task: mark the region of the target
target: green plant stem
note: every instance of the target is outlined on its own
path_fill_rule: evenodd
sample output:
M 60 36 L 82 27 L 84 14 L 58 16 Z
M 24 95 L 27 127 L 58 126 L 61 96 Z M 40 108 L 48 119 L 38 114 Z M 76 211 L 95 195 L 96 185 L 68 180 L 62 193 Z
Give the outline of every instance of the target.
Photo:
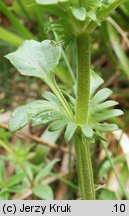
M 76 134 L 75 139 L 75 144 L 76 156 L 77 170 L 79 182 L 81 195 L 81 199 L 84 200 L 95 200 L 95 193 L 94 186 L 93 175 L 91 159 L 90 152 L 90 144 L 88 140 L 80 133 L 81 134 Z
M 118 182 L 122 192 L 126 199 L 129 200 L 129 196 L 125 190 L 125 188 L 122 182 L 116 169 L 113 161 L 106 146 L 106 143 L 105 142 L 101 142 L 104 150 L 109 161 L 113 171 L 114 171 L 115 176 Z
M 73 113 L 71 109 L 64 96 L 57 84 L 54 76 L 53 81 L 52 83 L 51 81 L 51 85 L 49 85 L 52 90 L 58 98 L 60 102 L 64 108 L 65 111 L 67 116 L 72 120 L 73 120 Z M 50 79 L 49 82 L 50 84 Z
M 117 0 L 115 1 L 107 7 L 103 8 L 97 12 L 97 18 L 102 21 L 106 18 L 106 15 L 107 17 L 110 12 L 111 14 L 111 11 L 115 10 L 120 5 L 128 0 Z M 94 31 L 97 26 L 97 23 L 94 21 L 90 22 L 90 23 L 87 28 L 87 32 L 88 32 L 90 33 Z
M 77 56 L 78 60 L 77 77 L 77 93 L 76 108 L 76 112 L 75 121 L 80 124 L 86 124 L 88 121 L 89 108 L 90 94 L 90 39 L 88 34 L 84 33 L 77 38 Z
M 78 59 L 77 78 L 77 92 L 76 107 L 75 120 L 77 124 L 87 124 L 88 122 L 89 113 L 90 91 L 90 38 L 88 34 L 84 33 L 83 33 L 78 36 L 77 41 L 77 55 Z M 86 200 L 94 200 L 95 198 L 95 194 L 93 177 L 93 173 L 91 160 L 90 151 L 90 144 L 88 140 L 83 135 L 81 131 L 82 130 L 80 130 L 76 132 L 75 137 L 75 144 L 76 156 L 77 170 L 80 187 L 81 197 L 81 199 Z

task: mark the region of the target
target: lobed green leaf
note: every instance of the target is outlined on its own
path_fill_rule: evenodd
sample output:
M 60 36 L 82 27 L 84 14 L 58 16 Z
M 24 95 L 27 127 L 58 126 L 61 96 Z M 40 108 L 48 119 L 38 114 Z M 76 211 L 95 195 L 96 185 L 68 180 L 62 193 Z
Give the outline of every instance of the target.
M 28 124 L 32 122 L 33 127 L 34 126 L 48 123 L 49 122 L 54 121 L 58 119 L 62 119 L 65 114 L 63 113 L 63 109 L 59 109 L 61 108 L 59 106 L 58 109 L 54 105 L 47 101 L 42 100 L 39 100 L 28 103 L 27 105 L 20 107 L 19 107 L 12 113 L 11 118 L 9 122 L 9 129 L 13 132 L 15 132 L 22 128 Z
M 11 61 L 11 62 L 22 75 L 37 77 L 44 80 L 51 77 L 52 76 L 52 72 L 57 65 L 60 59 L 61 53 L 60 47 L 54 42 L 49 40 L 45 40 L 41 42 L 38 42 L 34 40 L 26 40 L 21 47 L 16 50 L 18 51 L 16 51 L 5 56 L 5 57 Z

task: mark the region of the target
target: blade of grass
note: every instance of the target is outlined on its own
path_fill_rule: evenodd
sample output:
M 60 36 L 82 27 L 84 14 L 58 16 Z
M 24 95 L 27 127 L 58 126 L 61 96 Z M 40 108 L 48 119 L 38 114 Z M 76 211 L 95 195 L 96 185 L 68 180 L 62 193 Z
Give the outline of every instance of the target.
M 108 150 L 106 146 L 106 143 L 105 142 L 101 142 L 102 144 L 102 146 L 109 161 L 112 169 L 118 182 L 122 192 L 126 199 L 129 200 L 129 196 L 126 191 L 122 181 L 121 180 L 115 166 L 113 161 Z
M 109 38 L 112 44 L 113 49 L 116 55 L 120 62 L 124 73 L 127 78 L 129 79 L 129 62 L 128 58 L 125 53 L 120 44 L 119 37 L 116 31 L 109 22 L 108 24 L 107 22 L 107 31 L 108 29 Z
M 31 18 L 29 14 L 24 6 L 23 2 L 21 1 L 23 0 L 17 0 L 17 2 L 23 13 L 25 17 L 29 20 L 31 20 Z
M 110 22 L 112 25 L 113 26 L 114 26 L 116 30 L 120 33 L 127 45 L 129 48 L 129 40 L 125 33 L 122 29 L 115 21 L 115 20 L 110 17 L 106 17 L 108 18 L 106 20 Z
M 35 13 L 37 17 L 38 24 L 39 28 L 39 32 L 40 32 L 41 39 L 46 39 L 46 36 L 44 28 L 44 24 L 43 15 L 40 11 L 40 8 L 36 7 L 35 8 Z
M 26 39 L 30 39 L 34 38 L 33 34 L 25 27 L 24 26 L 24 25 L 20 23 L 16 16 L 11 12 L 4 2 L 0 1 L 0 10 L 9 20 L 15 29 L 22 37 Z
M 15 34 L 1 27 L 0 28 L 0 40 L 2 40 L 10 44 L 11 45 L 15 46 L 16 47 L 20 46 L 23 42 L 24 40 Z

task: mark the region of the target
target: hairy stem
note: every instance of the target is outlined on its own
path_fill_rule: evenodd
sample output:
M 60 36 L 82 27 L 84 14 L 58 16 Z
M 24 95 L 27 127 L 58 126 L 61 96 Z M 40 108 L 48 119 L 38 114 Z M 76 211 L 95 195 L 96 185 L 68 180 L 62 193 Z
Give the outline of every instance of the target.
M 86 124 L 88 123 L 89 111 L 90 91 L 90 39 L 88 34 L 84 33 L 81 33 L 77 39 L 77 49 L 78 59 L 77 80 L 77 94 L 76 107 L 75 120 L 77 124 Z M 94 200 L 95 198 L 94 184 L 93 177 L 93 173 L 91 160 L 90 151 L 90 144 L 88 140 L 83 135 L 80 129 L 76 134 L 75 137 L 76 160 L 77 166 L 77 170 L 80 187 L 81 197 L 84 200 Z
M 77 170 L 79 182 L 81 195 L 81 199 L 84 200 L 95 200 L 95 193 L 94 186 L 93 175 L 91 159 L 90 152 L 90 144 L 88 140 L 80 133 L 81 134 L 76 134 L 75 139 L 75 144 L 76 156 Z
M 76 114 L 75 118 L 76 122 L 82 124 L 86 124 L 88 121 L 89 106 L 90 94 L 90 39 L 88 34 L 84 33 L 77 38 L 77 54 L 78 60 L 77 79 L 77 93 L 76 110 Z

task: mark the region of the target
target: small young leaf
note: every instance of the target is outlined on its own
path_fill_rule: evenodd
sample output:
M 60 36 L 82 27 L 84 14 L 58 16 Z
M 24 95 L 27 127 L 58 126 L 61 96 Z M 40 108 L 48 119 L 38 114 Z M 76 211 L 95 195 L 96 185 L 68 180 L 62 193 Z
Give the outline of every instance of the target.
M 85 8 L 81 7 L 82 8 L 78 8 L 72 7 L 71 10 L 72 8 L 72 12 L 75 18 L 81 21 L 84 21 L 86 18 L 86 12 Z
M 67 125 L 66 130 L 64 135 L 66 142 L 69 142 L 72 138 L 76 130 L 77 126 L 74 122 L 69 122 Z
M 32 190 L 32 193 L 41 199 L 46 200 L 53 200 L 53 192 L 50 186 L 49 185 L 45 185 L 41 184 L 40 185 L 34 186 Z
M 52 161 L 47 164 L 38 174 L 35 179 L 36 184 L 38 182 L 39 182 L 48 175 L 49 175 L 51 171 L 54 166 L 54 165 L 60 160 L 56 159 Z
M 84 135 L 88 138 L 89 138 L 93 137 L 93 130 L 91 126 L 87 125 L 81 125 L 81 128 Z
M 91 71 L 91 76 L 90 80 L 91 84 L 90 91 L 91 98 L 99 86 L 101 86 L 104 82 L 104 80 L 96 73 L 92 70 Z
M 57 65 L 60 59 L 61 53 L 60 46 L 58 46 L 55 42 L 47 40 L 41 41 L 43 42 L 39 42 L 32 40 L 26 40 L 21 47 L 17 49 L 18 50 L 5 56 L 6 58 L 10 60 L 12 64 L 16 67 L 19 72 L 23 75 L 31 76 L 40 78 L 45 80 L 46 79 L 49 77 L 50 78 L 52 71 Z

